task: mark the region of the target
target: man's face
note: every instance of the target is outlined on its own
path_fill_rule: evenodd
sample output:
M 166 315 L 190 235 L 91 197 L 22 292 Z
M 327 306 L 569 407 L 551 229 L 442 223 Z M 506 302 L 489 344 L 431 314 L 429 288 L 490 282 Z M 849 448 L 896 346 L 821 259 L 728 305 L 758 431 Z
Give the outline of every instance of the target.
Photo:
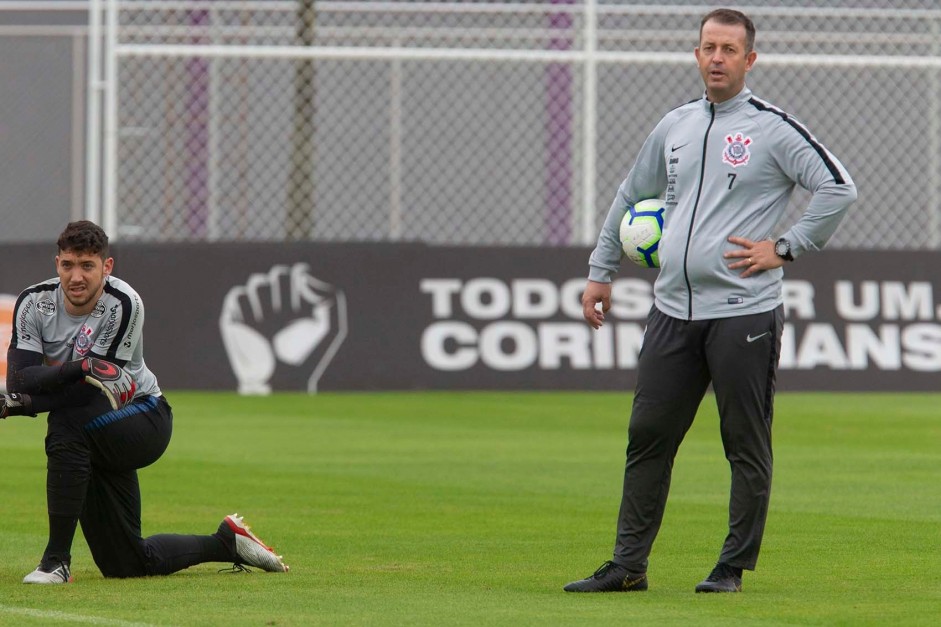
M 757 56 L 756 51 L 746 52 L 746 35 L 744 26 L 739 24 L 728 25 L 711 20 L 703 25 L 699 46 L 695 50 L 695 54 L 706 90 L 708 99 L 712 102 L 717 103 L 730 99 L 740 92 L 744 86 L 746 73 L 750 70 Z
M 66 310 L 73 315 L 83 315 L 91 312 L 101 295 L 106 277 L 110 275 L 113 265 L 113 257 L 102 261 L 101 255 L 90 253 L 67 251 L 60 251 L 56 258 L 57 271 L 63 292 L 67 302 Z

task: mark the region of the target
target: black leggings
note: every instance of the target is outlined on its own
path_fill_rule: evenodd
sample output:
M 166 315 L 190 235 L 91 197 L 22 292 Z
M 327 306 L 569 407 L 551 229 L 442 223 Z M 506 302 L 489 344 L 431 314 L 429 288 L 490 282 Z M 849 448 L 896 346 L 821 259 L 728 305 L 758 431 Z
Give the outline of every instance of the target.
M 224 561 L 229 559 L 229 552 L 215 536 L 183 536 L 164 534 L 144 539 L 141 535 L 141 499 L 137 470 L 156 462 L 167 448 L 172 434 L 172 410 L 163 396 L 150 396 L 139 398 L 125 408 L 113 411 L 102 395 L 85 406 L 51 411 L 49 415 L 46 441 L 47 467 L 47 500 L 50 517 L 71 518 L 79 521 L 96 565 L 105 577 L 134 577 L 169 573 L 204 561 Z

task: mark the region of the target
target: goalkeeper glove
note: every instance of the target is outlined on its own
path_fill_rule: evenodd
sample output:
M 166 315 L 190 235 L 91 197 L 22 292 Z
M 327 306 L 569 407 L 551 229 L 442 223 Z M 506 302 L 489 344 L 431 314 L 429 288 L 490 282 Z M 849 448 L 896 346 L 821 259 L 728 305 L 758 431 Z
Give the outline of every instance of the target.
M 137 386 L 136 382 L 130 374 L 119 366 L 110 362 L 92 357 L 82 359 L 81 365 L 85 382 L 98 388 L 106 397 L 114 410 L 121 409 L 133 401 Z
M 10 416 L 28 415 L 33 416 L 37 415 L 32 410 L 32 401 L 29 395 L 19 393 L 0 393 L 0 419 L 4 419 Z

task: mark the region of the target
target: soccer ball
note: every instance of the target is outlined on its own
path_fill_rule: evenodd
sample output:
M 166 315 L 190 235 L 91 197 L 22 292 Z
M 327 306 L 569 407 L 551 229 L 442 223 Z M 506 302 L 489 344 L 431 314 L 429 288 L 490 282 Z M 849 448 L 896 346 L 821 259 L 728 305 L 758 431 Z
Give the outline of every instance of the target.
M 619 232 L 621 244 L 625 256 L 639 266 L 650 268 L 659 267 L 659 245 L 662 234 L 665 207 L 660 199 L 649 199 L 637 203 L 626 212 L 621 222 Z

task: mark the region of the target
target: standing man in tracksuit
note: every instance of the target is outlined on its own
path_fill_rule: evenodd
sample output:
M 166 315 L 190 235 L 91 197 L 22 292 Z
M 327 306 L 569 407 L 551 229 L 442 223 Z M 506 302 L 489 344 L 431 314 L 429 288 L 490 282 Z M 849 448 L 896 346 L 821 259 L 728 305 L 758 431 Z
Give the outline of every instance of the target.
M 695 588 L 697 592 L 740 592 L 742 571 L 755 569 L 768 510 L 772 471 L 771 429 L 775 380 L 783 323 L 782 266 L 825 246 L 856 196 L 856 187 L 842 164 L 796 119 L 758 98 L 745 86 L 745 76 L 756 60 L 754 23 L 738 10 L 718 9 L 703 16 L 695 55 L 705 86 L 705 97 L 668 112 L 646 140 L 629 175 L 621 185 L 590 259 L 589 279 L 581 302 L 589 325 L 599 329 L 610 306 L 611 281 L 620 263 L 619 225 L 627 209 L 643 199 L 665 198 L 664 234 L 659 248 L 661 265 L 640 358 L 631 418 L 622 498 L 613 557 L 588 578 L 568 584 L 564 589 L 573 592 L 646 591 L 648 558 L 664 512 L 674 458 L 709 385 L 713 385 L 720 416 L 721 437 L 731 469 L 729 530 L 714 570 Z M 814 194 L 802 217 L 784 233 L 774 234 L 796 183 Z

